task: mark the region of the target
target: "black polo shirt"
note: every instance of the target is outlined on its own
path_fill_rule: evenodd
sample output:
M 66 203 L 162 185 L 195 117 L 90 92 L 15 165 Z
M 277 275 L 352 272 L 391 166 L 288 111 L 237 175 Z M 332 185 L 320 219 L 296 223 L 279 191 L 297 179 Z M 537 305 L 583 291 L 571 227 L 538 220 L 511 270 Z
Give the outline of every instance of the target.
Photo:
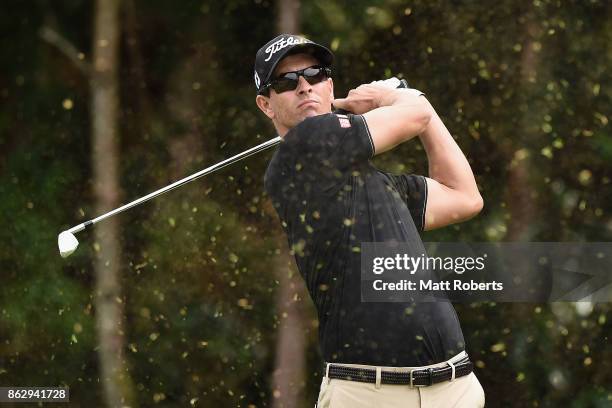
M 329 362 L 392 366 L 418 366 L 441 362 L 464 350 L 464 340 L 456 313 L 451 302 L 412 303 L 361 302 L 360 243 L 398 241 L 422 244 L 419 232 L 423 230 L 427 191 L 425 177 L 417 175 L 396 175 L 378 170 L 368 161 L 374 156 L 374 146 L 363 116 L 330 113 L 306 119 L 288 132 L 270 161 L 265 177 L 265 188 L 271 198 L 286 233 L 298 267 L 318 311 L 320 343 L 324 359 Z

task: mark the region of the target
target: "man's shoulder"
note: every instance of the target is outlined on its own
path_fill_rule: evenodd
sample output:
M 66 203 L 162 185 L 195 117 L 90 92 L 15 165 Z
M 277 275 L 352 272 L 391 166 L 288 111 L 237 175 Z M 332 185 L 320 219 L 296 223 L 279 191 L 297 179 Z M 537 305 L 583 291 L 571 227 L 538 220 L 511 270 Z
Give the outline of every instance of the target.
M 302 138 L 314 133 L 341 133 L 350 129 L 354 124 L 354 118 L 357 116 L 350 113 L 338 112 L 332 112 L 306 118 L 290 130 L 285 137 L 285 141 L 290 144 Z
M 279 149 L 277 149 L 268 163 L 266 170 L 264 174 L 264 186 L 267 191 L 271 186 L 282 173 L 283 160 L 280 160 Z
M 334 114 L 332 113 L 326 113 L 324 114 L 318 115 L 306 118 L 300 122 L 294 127 L 295 128 L 290 129 L 298 132 L 304 129 L 310 129 L 316 126 L 320 126 L 330 122 L 330 119 L 332 119 Z
M 305 124 L 306 126 L 316 124 L 327 124 L 332 125 L 343 128 L 350 127 L 350 123 L 359 115 L 355 115 L 349 112 L 339 110 L 307 118 L 299 124 Z M 344 121 L 348 121 L 345 126 Z

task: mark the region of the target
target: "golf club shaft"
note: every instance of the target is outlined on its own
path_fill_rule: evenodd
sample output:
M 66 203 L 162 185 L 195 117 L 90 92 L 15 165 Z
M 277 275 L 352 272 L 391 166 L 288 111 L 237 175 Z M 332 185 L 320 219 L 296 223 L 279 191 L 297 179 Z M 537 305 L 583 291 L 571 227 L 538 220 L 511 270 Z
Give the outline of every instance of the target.
M 175 182 L 165 187 L 104 214 L 93 219 L 77 225 L 71 228 L 67 231 L 73 234 L 80 231 L 105 219 L 149 200 L 201 177 L 242 159 L 276 145 L 281 142 L 281 137 L 278 136 L 261 144 L 220 162 L 216 164 Z M 405 79 L 398 80 L 397 88 L 410 88 Z
M 270 140 L 229 158 L 173 183 L 167 186 L 113 210 L 69 229 L 68 232 L 73 233 L 81 231 L 87 227 L 103 220 L 147 201 L 167 192 L 190 182 L 198 178 L 211 173 L 235 162 L 276 145 L 281 142 L 281 137 L 278 136 Z

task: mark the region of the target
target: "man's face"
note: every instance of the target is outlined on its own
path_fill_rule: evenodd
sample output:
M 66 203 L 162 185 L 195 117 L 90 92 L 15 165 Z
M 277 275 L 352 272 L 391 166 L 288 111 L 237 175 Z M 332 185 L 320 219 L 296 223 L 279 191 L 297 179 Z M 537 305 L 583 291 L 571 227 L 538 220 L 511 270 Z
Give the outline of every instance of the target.
M 273 122 L 279 134 L 283 136 L 292 128 L 306 118 L 331 112 L 331 106 L 333 99 L 333 81 L 329 78 L 312 86 L 300 75 L 297 89 L 278 93 L 271 89 L 269 97 L 258 95 L 256 101 L 259 107 Z M 272 76 L 274 78 L 284 73 L 303 69 L 319 64 L 315 58 L 308 54 L 294 54 L 283 58 L 277 66 Z

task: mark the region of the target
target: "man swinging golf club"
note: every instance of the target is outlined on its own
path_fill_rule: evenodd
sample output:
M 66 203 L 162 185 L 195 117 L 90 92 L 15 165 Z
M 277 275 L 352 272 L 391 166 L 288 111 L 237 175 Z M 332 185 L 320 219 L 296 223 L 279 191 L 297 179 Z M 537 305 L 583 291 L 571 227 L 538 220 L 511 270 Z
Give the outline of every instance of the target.
M 361 301 L 360 246 L 361 242 L 420 241 L 419 232 L 438 228 L 470 218 L 481 210 L 483 203 L 467 160 L 424 95 L 414 89 L 392 89 L 375 83 L 362 85 L 350 91 L 346 98 L 335 99 L 331 75 L 332 53 L 326 48 L 302 37 L 284 34 L 273 39 L 258 50 L 255 61 L 256 104 L 272 122 L 282 141 L 270 162 L 265 177 L 265 187 L 282 222 L 299 269 L 317 309 L 320 323 L 319 340 L 326 366 L 317 404 L 319 408 L 404 407 L 484 407 L 484 392 L 472 369 L 457 316 L 451 302 L 394 303 Z M 369 160 L 416 136 L 420 137 L 429 161 L 429 177 L 409 174 L 396 175 L 377 170 Z M 332 113 L 332 106 L 352 113 Z

